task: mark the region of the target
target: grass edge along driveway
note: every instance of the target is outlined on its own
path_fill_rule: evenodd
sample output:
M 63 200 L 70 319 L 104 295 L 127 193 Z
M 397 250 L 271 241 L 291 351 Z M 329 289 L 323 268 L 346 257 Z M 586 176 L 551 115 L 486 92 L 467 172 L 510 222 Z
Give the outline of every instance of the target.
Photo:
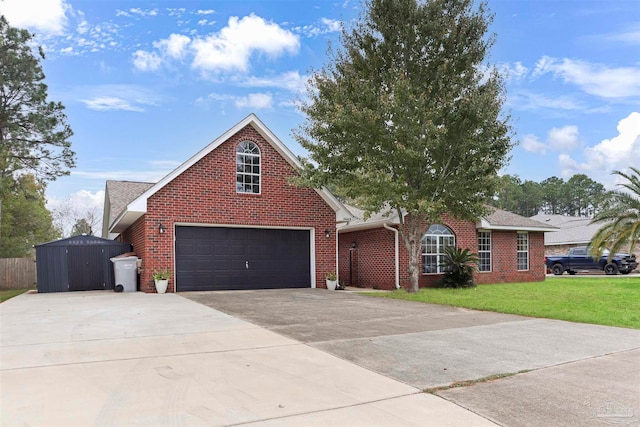
M 24 288 L 20 289 L 12 289 L 0 290 L 0 303 L 1 303 L 9 299 L 31 290 L 31 288 Z
M 640 277 L 611 279 L 601 278 L 548 278 L 543 282 L 516 283 L 481 285 L 474 288 L 458 289 L 423 288 L 417 293 L 411 294 L 402 289 L 390 292 L 362 293 L 370 296 L 391 298 L 453 306 L 488 311 L 585 323 L 640 329 Z

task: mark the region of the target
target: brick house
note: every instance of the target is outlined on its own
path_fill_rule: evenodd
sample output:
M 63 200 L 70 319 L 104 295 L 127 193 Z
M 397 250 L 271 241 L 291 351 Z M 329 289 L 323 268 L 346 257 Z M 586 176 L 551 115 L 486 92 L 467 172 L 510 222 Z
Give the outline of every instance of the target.
M 139 285 L 141 292 L 155 292 L 152 274 L 154 270 L 167 269 L 173 272 L 168 291 L 236 289 L 286 287 L 324 287 L 324 274 L 336 271 L 337 238 L 336 223 L 351 215 L 329 191 L 295 187 L 289 181 L 300 165 L 296 156 L 252 113 L 155 184 L 120 181 L 108 181 L 106 185 L 103 236 L 129 242 L 142 261 Z
M 541 281 L 545 279 L 544 252 L 544 232 L 555 231 L 554 227 L 500 209 L 492 209 L 491 213 L 477 223 L 459 220 L 446 216 L 439 223 L 431 226 L 423 239 L 423 252 L 420 262 L 420 287 L 434 286 L 441 277 L 439 262 L 444 245 L 450 245 L 466 248 L 479 255 L 480 261 L 475 280 L 477 284 L 535 281 Z M 408 252 L 397 229 L 399 222 L 397 214 L 390 212 L 380 212 L 363 221 L 363 211 L 353 207 L 347 207 L 354 215 L 352 220 L 338 228 L 339 240 L 339 275 L 346 285 L 384 289 L 392 289 L 396 287 L 408 287 L 409 282 L 408 265 Z
M 328 191 L 296 187 L 289 182 L 300 166 L 298 158 L 252 113 L 156 183 L 124 181 L 106 181 L 102 237 L 133 243 L 133 249 L 142 260 L 139 287 L 143 292 L 155 292 L 152 275 L 155 270 L 168 269 L 173 273 L 169 283 L 168 292 L 183 291 L 293 287 L 325 287 L 324 276 L 335 271 L 347 284 L 385 289 L 408 285 L 407 252 L 395 232 L 398 222 L 393 216 L 376 215 L 363 222 L 361 210 L 345 206 Z M 448 218 L 432 228 L 425 239 L 420 286 L 430 286 L 440 277 L 438 259 L 443 244 L 453 244 L 480 253 L 483 271 L 477 274 L 476 283 L 544 280 L 544 232 L 554 228 L 514 214 L 497 210 L 477 224 Z

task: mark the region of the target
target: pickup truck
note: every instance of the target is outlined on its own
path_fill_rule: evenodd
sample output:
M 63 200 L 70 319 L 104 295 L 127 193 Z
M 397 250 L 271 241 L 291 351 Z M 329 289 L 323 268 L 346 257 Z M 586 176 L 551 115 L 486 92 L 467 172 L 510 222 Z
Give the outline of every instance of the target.
M 618 273 L 627 274 L 634 270 L 638 266 L 635 255 L 616 253 L 609 262 L 609 254 L 607 250 L 599 260 L 594 260 L 589 254 L 588 248 L 585 246 L 571 248 L 568 255 L 564 256 L 556 256 L 546 257 L 545 261 L 547 268 L 555 275 L 562 275 L 565 271 L 572 275 L 579 271 L 586 270 L 602 270 L 608 275 L 614 275 Z

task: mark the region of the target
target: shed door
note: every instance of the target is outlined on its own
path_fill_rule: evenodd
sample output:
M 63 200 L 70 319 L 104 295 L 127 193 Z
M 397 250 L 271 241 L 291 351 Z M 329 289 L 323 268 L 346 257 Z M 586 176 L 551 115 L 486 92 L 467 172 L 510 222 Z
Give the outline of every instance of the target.
M 85 245 L 81 246 L 68 246 L 67 251 L 68 277 L 70 291 L 87 290 L 101 290 L 105 289 L 105 277 L 103 251 L 102 247 L 90 247 Z
M 176 231 L 176 282 L 178 291 L 225 290 L 283 288 L 299 288 L 311 286 L 310 265 L 310 231 L 305 230 L 177 226 Z

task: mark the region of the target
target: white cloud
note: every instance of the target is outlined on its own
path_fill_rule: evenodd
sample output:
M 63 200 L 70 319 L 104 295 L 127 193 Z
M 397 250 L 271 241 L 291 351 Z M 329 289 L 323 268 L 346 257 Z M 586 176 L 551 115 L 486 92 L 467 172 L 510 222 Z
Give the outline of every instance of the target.
M 543 142 L 539 140 L 537 136 L 530 134 L 525 135 L 522 142 L 522 147 L 525 151 L 542 154 L 546 154 L 547 151 L 556 151 L 566 153 L 576 149 L 579 143 L 579 136 L 578 127 L 573 125 L 570 125 L 559 128 L 554 127 L 548 132 L 546 141 Z
M 167 39 L 161 40 L 153 43 L 154 47 L 155 47 L 161 51 L 163 55 L 176 59 L 182 58 L 186 54 L 186 49 L 191 40 L 189 37 L 183 35 L 177 34 L 171 34 Z
M 225 94 L 211 93 L 208 96 L 196 99 L 196 103 L 206 105 L 211 101 L 226 102 L 233 102 L 237 109 L 245 108 L 260 109 L 271 109 L 273 105 L 273 98 L 271 94 L 259 93 L 255 93 L 244 96 L 237 96 Z
M 568 155 L 560 155 L 559 160 L 563 175 L 568 176 L 578 173 L 590 172 L 591 175 L 599 175 L 598 182 L 607 183 L 612 183 L 611 171 L 624 169 L 634 165 L 640 165 L 640 112 L 634 112 L 619 121 L 617 128 L 619 134 L 609 139 L 605 139 L 593 146 L 585 148 L 584 152 L 585 162 L 579 162 Z
M 595 64 L 580 60 L 574 60 L 566 58 L 560 59 L 544 56 L 536 64 L 533 76 L 540 76 L 547 73 L 551 73 L 561 78 L 566 82 L 578 85 L 585 93 L 605 98 L 613 98 L 636 97 L 640 94 L 640 67 L 621 67 L 615 68 L 600 64 Z
M 246 97 L 237 97 L 235 100 L 235 104 L 237 108 L 269 109 L 272 108 L 273 100 L 272 96 L 269 94 L 257 93 L 247 95 Z
M 113 96 L 103 96 L 90 99 L 85 99 L 81 100 L 89 109 L 99 111 L 109 111 L 116 110 L 140 112 L 145 111 L 142 107 L 134 105 L 125 99 Z
M 227 26 L 215 34 L 202 38 L 195 39 L 190 46 L 194 49 L 195 55 L 192 66 L 203 71 L 248 71 L 250 58 L 255 53 L 264 53 L 271 56 L 276 57 L 286 52 L 293 53 L 297 52 L 300 44 L 297 36 L 274 23 L 266 21 L 254 14 L 240 18 L 236 17 L 230 17 Z
M 253 76 L 243 79 L 238 82 L 238 86 L 251 87 L 267 87 L 282 88 L 294 92 L 304 92 L 306 88 L 306 83 L 308 79 L 308 76 L 301 76 L 298 71 L 289 71 L 277 76 L 269 77 L 259 77 Z
M 563 95 L 558 95 L 551 97 L 536 93 L 524 90 L 512 91 L 508 93 L 508 105 L 519 110 L 534 110 L 545 109 L 565 111 L 569 110 L 579 110 L 582 112 L 591 112 L 582 103 L 575 100 L 571 97 Z
M 192 39 L 184 35 L 172 34 L 167 38 L 152 43 L 156 51 L 137 50 L 133 55 L 134 66 L 141 71 L 156 71 L 167 61 L 171 59 L 182 59 L 188 53 L 192 55 L 191 66 L 195 69 L 202 71 L 206 76 L 208 72 L 235 71 L 247 71 L 250 67 L 251 57 L 256 54 L 264 54 L 274 57 L 287 53 L 296 53 L 299 47 L 299 41 L 297 36 L 274 23 L 266 21 L 260 17 L 252 14 L 241 19 L 237 17 L 229 18 L 228 25 L 217 32 L 204 37 L 197 37 Z M 208 25 L 213 21 L 207 21 Z
M 300 33 L 307 37 L 316 37 L 328 33 L 337 32 L 341 30 L 341 21 L 332 19 L 325 18 L 321 18 L 320 23 L 316 24 L 301 26 L 294 27 L 292 30 L 295 32 Z
M 545 143 L 539 141 L 537 137 L 531 134 L 528 134 L 524 136 L 521 146 L 524 150 L 530 152 L 542 154 L 546 154 L 547 147 Z
M 607 40 L 605 41 L 621 42 L 627 44 L 636 45 L 640 45 L 640 24 L 636 24 L 624 29 L 620 29 L 618 32 L 612 33 L 594 35 L 589 37 L 592 41 Z
M 97 111 L 115 111 L 119 110 L 126 111 L 141 112 L 145 111 L 145 107 L 158 105 L 161 98 L 157 93 L 146 88 L 134 85 L 102 85 L 98 86 L 83 86 L 75 88 L 70 91 L 72 96 L 78 101 L 84 104 L 87 108 Z
M 508 63 L 503 63 L 498 65 L 498 68 L 501 74 L 508 80 L 520 80 L 526 77 L 529 73 L 529 69 L 522 64 L 522 63 L 518 61 L 512 64 Z
M 547 144 L 550 150 L 564 152 L 571 151 L 577 147 L 579 142 L 578 137 L 578 130 L 577 126 L 565 126 L 561 128 L 553 127 L 548 134 Z
M 321 18 L 321 22 L 325 27 L 326 32 L 339 32 L 341 29 L 341 21 L 332 19 L 325 18 Z
M 15 27 L 32 29 L 42 33 L 55 35 L 63 33 L 67 20 L 66 12 L 72 10 L 71 6 L 63 0 L 2 0 L 0 3 L 0 14 L 4 15 L 10 24 Z
M 134 14 L 142 16 L 156 16 L 159 10 L 155 9 L 146 9 L 148 10 L 137 8 L 130 8 L 129 11 L 132 14 Z
M 141 50 L 137 50 L 133 55 L 133 63 L 136 68 L 141 71 L 155 71 L 159 69 L 161 65 L 162 61 L 160 56 L 154 52 L 149 52 Z
M 197 24 L 200 26 L 211 25 L 213 25 L 217 22 L 214 20 L 213 20 L 202 19 L 198 20 Z
M 197 13 L 199 15 L 207 15 L 214 14 L 215 12 L 214 10 L 210 9 L 206 10 L 198 10 Z

